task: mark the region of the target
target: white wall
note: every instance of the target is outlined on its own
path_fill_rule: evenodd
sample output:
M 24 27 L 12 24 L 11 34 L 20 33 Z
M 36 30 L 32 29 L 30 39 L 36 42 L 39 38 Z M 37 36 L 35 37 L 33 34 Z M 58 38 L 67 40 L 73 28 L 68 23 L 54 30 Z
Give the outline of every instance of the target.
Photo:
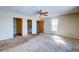
M 25 15 L 23 15 L 11 12 L 0 11 L 0 40 L 9 39 L 9 38 L 13 38 L 13 17 L 23 18 L 23 35 L 27 35 L 27 18 L 29 18 Z
M 51 23 L 52 18 L 45 18 L 44 21 L 44 33 L 51 33 L 52 26 Z
M 22 32 L 23 36 L 24 36 L 28 35 L 27 28 L 27 18 L 24 18 L 23 21 L 23 26 L 22 30 L 23 28 L 23 34 Z
M 13 25 L 12 20 L 9 20 L 12 18 L 6 17 L 0 17 L 0 40 L 11 38 L 13 37 L 13 27 L 12 29 Z
M 79 39 L 79 14 L 74 14 L 70 15 L 66 15 L 57 17 L 52 18 L 54 17 L 45 19 L 45 25 L 44 30 L 45 28 L 45 33 L 56 34 L 57 34 L 70 37 Z M 51 23 L 53 19 L 58 19 L 58 31 L 56 32 L 52 31 L 52 24 Z
M 36 34 L 37 32 L 37 22 L 36 21 L 38 20 L 33 19 L 32 22 L 32 34 Z

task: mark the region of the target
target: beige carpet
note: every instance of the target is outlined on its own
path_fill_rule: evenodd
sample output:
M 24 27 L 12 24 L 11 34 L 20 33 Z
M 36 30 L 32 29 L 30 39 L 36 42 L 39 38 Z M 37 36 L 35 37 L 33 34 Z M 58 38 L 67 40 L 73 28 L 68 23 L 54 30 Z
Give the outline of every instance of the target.
M 29 35 L 25 37 L 17 36 L 17 37 L 5 40 L 1 40 L 0 43 L 0 51 L 2 51 L 10 48 L 15 47 L 19 45 L 25 43 L 23 42 L 28 42 L 30 39 L 34 37 L 33 35 Z
M 41 34 L 41 35 L 35 37 L 35 38 L 33 38 L 29 41 L 22 44 L 12 48 L 10 48 L 10 49 L 4 50 L 5 52 L 69 52 L 69 51 L 72 51 L 72 44 L 69 43 L 66 43 L 66 41 L 62 40 L 66 38 L 60 37 L 55 35 L 46 35 L 46 34 Z M 67 38 L 66 39 L 67 39 Z

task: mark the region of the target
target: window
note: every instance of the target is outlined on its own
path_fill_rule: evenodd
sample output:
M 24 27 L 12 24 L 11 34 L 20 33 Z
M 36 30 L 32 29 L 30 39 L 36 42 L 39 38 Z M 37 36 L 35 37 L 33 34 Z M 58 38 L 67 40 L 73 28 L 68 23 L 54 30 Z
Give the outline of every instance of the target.
M 52 19 L 52 31 L 57 31 L 58 27 L 58 19 Z

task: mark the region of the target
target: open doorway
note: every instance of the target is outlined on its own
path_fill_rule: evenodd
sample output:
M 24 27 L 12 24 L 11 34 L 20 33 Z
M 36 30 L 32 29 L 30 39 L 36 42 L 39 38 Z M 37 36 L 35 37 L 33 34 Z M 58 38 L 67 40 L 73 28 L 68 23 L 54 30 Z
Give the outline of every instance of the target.
M 28 29 L 28 34 L 32 34 L 32 20 L 27 20 L 27 24 L 28 28 L 27 31 Z
M 13 18 L 13 31 L 14 37 L 20 35 L 18 36 L 22 36 L 22 18 Z
M 38 21 L 37 22 L 37 33 L 43 33 L 44 31 L 44 21 L 42 20 Z

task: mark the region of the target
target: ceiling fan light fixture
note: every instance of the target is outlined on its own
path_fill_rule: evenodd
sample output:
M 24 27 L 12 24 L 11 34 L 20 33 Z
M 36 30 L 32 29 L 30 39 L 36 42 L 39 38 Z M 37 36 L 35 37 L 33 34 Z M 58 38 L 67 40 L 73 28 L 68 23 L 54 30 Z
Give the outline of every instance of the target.
M 42 10 L 38 10 L 37 12 L 36 10 L 36 15 L 39 14 L 41 16 L 48 16 L 48 12 L 43 12 Z

